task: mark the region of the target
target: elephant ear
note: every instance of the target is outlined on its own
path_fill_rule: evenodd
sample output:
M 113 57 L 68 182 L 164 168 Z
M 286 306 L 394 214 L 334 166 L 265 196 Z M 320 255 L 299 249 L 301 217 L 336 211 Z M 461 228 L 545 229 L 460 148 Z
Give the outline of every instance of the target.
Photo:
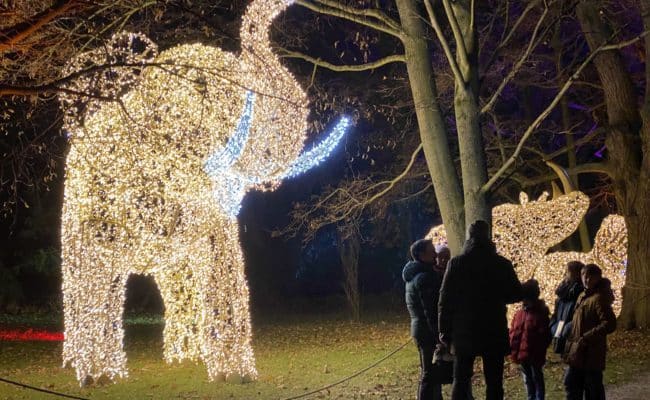
M 64 68 L 64 75 L 75 77 L 62 87 L 67 91 L 59 93 L 59 98 L 65 117 L 64 121 L 67 131 L 73 131 L 82 126 L 85 118 L 92 114 L 100 108 L 100 104 L 107 99 L 119 99 L 134 85 L 138 82 L 141 73 L 146 64 L 154 60 L 158 53 L 158 47 L 153 41 L 143 34 L 128 32 L 119 32 L 114 35 L 104 44 L 96 49 L 82 53 L 73 58 Z

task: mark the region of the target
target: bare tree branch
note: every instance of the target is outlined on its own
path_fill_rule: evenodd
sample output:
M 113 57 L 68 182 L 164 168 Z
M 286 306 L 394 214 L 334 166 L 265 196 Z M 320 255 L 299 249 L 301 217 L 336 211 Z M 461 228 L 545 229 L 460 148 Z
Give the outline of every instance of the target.
M 611 177 L 611 171 L 607 164 L 603 163 L 586 163 L 577 165 L 575 167 L 566 169 L 567 173 L 574 175 L 590 173 L 604 174 Z M 557 179 L 557 174 L 553 173 L 531 179 L 525 178 L 519 178 L 523 186 L 533 186 L 551 181 Z
M 541 0 L 534 0 L 529 3 L 524 10 L 515 23 L 510 31 L 505 36 L 491 55 L 487 63 L 485 68 L 488 69 L 492 64 L 501 50 L 506 46 L 514 35 L 514 34 L 530 12 L 537 6 L 540 4 Z M 509 17 L 509 10 L 510 9 L 506 8 L 506 18 L 510 18 Z M 506 20 L 506 24 L 504 27 L 504 35 L 507 28 L 507 19 Z M 505 7 L 509 7 L 508 3 Z
M 425 5 L 431 24 L 442 47 L 451 69 L 456 81 L 463 86 L 465 80 L 457 62 L 451 50 L 449 43 L 445 37 L 434 10 L 430 0 L 425 0 Z
M 549 154 L 544 156 L 543 159 L 545 161 L 551 160 L 563 154 L 572 149 L 587 143 L 607 129 L 603 128 L 599 128 L 594 130 L 575 142 L 572 146 L 566 146 L 553 152 Z
M 462 66 L 461 71 L 468 70 L 470 65 L 467 50 L 461 28 L 460 27 L 458 21 L 449 1 L 450 0 L 442 0 L 448 20 L 450 24 L 456 45 L 456 50 L 457 56 L 460 61 L 460 65 Z M 467 77 L 463 75 L 463 82 L 467 82 Z M 473 10 L 471 10 L 472 14 L 473 19 Z
M 365 209 L 380 198 L 388 193 L 401 181 L 409 175 L 423 146 L 420 144 L 413 152 L 408 163 L 401 173 L 391 179 L 367 185 L 367 181 L 358 179 L 352 182 L 349 187 L 339 186 L 330 193 L 321 198 L 307 209 L 299 210 L 292 212 L 292 222 L 285 228 L 273 235 L 284 235 L 293 237 L 306 226 L 308 227 L 303 240 L 309 241 L 318 230 L 327 225 L 338 222 L 357 219 Z M 326 215 L 319 218 L 318 213 L 324 211 Z
M 307 0 L 296 0 L 296 4 L 300 5 L 311 10 L 322 14 L 334 16 L 348 20 L 377 30 L 393 36 L 397 38 L 401 38 L 402 34 L 401 30 L 396 29 L 379 20 L 379 22 L 368 19 L 363 15 L 363 10 L 356 10 L 355 12 L 345 11 L 341 9 L 330 7 L 320 4 L 315 4 Z
M 282 58 L 294 58 L 301 59 L 323 68 L 338 72 L 355 72 L 366 71 L 376 69 L 391 63 L 401 62 L 405 62 L 405 56 L 400 54 L 388 56 L 372 62 L 356 65 L 339 65 L 330 63 L 326 61 L 303 54 L 303 53 L 282 49 Z
M 79 0 L 70 0 L 59 2 L 49 9 L 35 16 L 35 21 L 30 23 L 20 24 L 25 26 L 15 26 L 9 29 L 7 34 L 1 32 L 0 35 L 3 39 L 0 43 L 0 52 L 4 52 L 13 49 L 17 44 L 25 39 L 56 18 L 64 14 L 71 9 L 80 4 Z
M 592 52 L 583 62 L 570 78 L 565 83 L 553 100 L 546 108 L 533 122 L 525 131 L 516 148 L 512 155 L 492 177 L 488 181 L 481 190 L 487 193 L 496 182 L 511 166 L 519 155 L 524 145 L 527 140 L 542 122 L 558 104 L 564 95 L 583 71 L 599 53 L 610 50 L 620 49 L 628 46 L 640 40 L 650 33 L 650 31 L 644 31 L 643 33 L 629 40 L 617 44 L 607 45 L 604 44 Z
M 403 171 L 393 179 L 389 181 L 385 181 L 377 183 L 376 186 L 383 185 L 387 185 L 387 187 L 378 193 L 366 200 L 365 205 L 371 204 L 373 202 L 390 191 L 395 185 L 407 175 L 413 166 L 417 157 L 417 156 L 424 146 L 421 143 L 414 151 L 409 162 Z
M 406 196 L 402 198 L 395 200 L 395 203 L 405 202 L 421 195 L 433 188 L 433 184 L 434 183 L 430 182 L 420 190 L 412 194 Z
M 336 1 L 330 0 L 313 0 L 319 3 L 342 11 L 354 14 L 361 15 L 374 18 L 384 23 L 388 26 L 398 31 L 402 30 L 399 22 L 391 18 L 379 9 L 360 9 L 342 4 Z
M 485 105 L 481 109 L 480 113 L 483 114 L 492 108 L 500 95 L 505 88 L 519 71 L 537 45 L 537 37 L 542 24 L 546 17 L 549 10 L 548 5 L 544 2 L 544 10 L 537 23 L 526 49 L 514 66 L 510 70 L 508 74 L 500 83 L 497 89 L 493 94 Z

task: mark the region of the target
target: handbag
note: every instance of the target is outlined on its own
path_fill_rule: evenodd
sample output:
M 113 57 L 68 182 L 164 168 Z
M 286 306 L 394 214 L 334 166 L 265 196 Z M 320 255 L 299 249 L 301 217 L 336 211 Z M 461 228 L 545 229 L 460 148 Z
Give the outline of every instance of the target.
M 433 363 L 433 382 L 440 384 L 451 384 L 453 381 L 453 357 L 446 346 L 442 346 L 438 344 L 434 352 Z
M 586 347 L 583 342 L 568 340 L 567 339 L 565 351 L 562 356 L 564 362 L 573 367 L 578 368 L 584 368 L 586 355 Z
M 571 330 L 572 323 L 570 320 L 567 324 L 563 319 L 557 324 L 552 340 L 552 345 L 553 351 L 557 354 L 562 354 L 565 352 L 566 342 Z

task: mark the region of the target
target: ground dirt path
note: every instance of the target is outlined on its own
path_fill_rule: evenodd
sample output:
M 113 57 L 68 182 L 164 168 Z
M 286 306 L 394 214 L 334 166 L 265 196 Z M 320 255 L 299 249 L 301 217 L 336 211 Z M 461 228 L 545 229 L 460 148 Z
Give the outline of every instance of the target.
M 607 400 L 645 400 L 650 399 L 650 373 L 645 373 L 639 375 L 636 379 L 620 385 L 607 387 Z

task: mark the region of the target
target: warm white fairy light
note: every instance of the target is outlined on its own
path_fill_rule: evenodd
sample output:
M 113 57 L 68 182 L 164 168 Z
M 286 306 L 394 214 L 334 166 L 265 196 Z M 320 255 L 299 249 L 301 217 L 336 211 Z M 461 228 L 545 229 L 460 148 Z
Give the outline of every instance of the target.
M 297 82 L 271 51 L 268 31 L 272 20 L 292 2 L 287 0 L 254 0 L 244 15 L 241 31 L 242 51 L 237 55 L 200 44 L 180 45 L 159 53 L 154 43 L 141 34 L 123 33 L 115 36 L 105 47 L 83 54 L 70 63 L 69 72 L 109 63 L 121 64 L 72 81 L 61 98 L 71 148 L 67 158 L 65 194 L 62 221 L 62 263 L 65 323 L 64 364 L 73 364 L 80 382 L 105 375 L 112 379 L 127 374 L 122 321 L 126 281 L 130 274 L 148 274 L 155 277 L 165 304 L 164 357 L 168 361 L 188 359 L 204 361 L 210 378 L 255 378 L 257 373 L 252 349 L 248 294 L 236 217 L 245 192 L 252 189 L 272 190 L 282 179 L 298 175 L 327 158 L 344 134 L 350 122 L 344 117 L 322 143 L 301 155 L 307 129 L 307 97 Z M 73 92 L 92 93 L 96 98 L 76 97 Z M 106 102 L 107 96 L 120 101 Z
M 616 215 L 606 217 L 596 235 L 593 250 L 587 253 L 575 252 L 558 252 L 548 253 L 549 249 L 560 243 L 575 231 L 588 209 L 589 199 L 583 192 L 575 191 L 548 201 L 548 194 L 544 193 L 537 201 L 529 201 L 525 193 L 520 193 L 520 204 L 503 204 L 493 208 L 493 239 L 500 253 L 514 262 L 518 276 L 522 281 L 533 277 L 540 282 L 542 297 L 549 305 L 554 304 L 554 289 L 563 280 L 568 261 L 577 260 L 587 263 L 595 263 L 601 267 L 605 276 L 610 279 L 617 298 L 614 306 L 617 313 L 620 312 L 621 299 L 620 292 L 625 282 L 625 265 L 627 258 L 627 233 L 623 217 Z M 443 225 L 437 225 L 426 235 L 437 244 L 445 244 L 447 239 Z

